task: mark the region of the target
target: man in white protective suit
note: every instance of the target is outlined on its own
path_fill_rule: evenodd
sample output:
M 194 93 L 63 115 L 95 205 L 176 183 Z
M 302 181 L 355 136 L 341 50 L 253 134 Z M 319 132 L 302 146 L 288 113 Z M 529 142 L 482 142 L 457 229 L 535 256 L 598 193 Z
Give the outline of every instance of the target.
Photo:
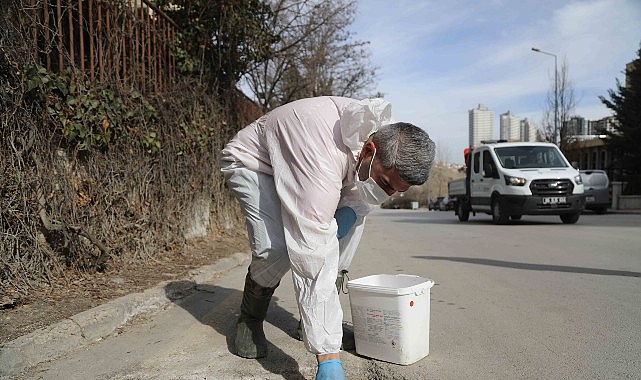
M 222 151 L 221 168 L 228 186 L 235 194 L 244 213 L 252 252 L 252 259 L 246 276 L 240 315 L 236 326 L 235 353 L 244 358 L 259 358 L 267 356 L 267 341 L 262 327 L 272 294 L 287 271 L 291 268 L 306 349 L 317 356 L 318 366 L 316 379 L 345 379 L 340 356 L 342 333 L 342 312 L 337 291 L 340 281 L 336 278 L 351 262 L 363 232 L 364 222 L 372 204 L 381 204 L 389 195 L 426 182 L 434 157 L 436 147 L 425 131 L 409 123 L 392 123 L 390 103 L 382 99 L 359 100 L 341 97 L 325 96 L 299 100 L 276 108 L 238 132 Z

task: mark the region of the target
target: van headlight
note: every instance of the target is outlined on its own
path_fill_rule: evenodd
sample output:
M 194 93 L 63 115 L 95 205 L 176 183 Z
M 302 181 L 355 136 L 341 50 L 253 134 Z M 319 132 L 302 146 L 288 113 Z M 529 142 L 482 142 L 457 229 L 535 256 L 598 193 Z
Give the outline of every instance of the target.
M 506 175 L 504 175 L 504 177 L 506 185 L 511 186 L 523 186 L 526 184 L 527 180 L 524 178 Z
M 578 175 L 574 177 L 574 180 L 577 185 L 581 185 L 582 183 L 582 179 L 580 175 Z

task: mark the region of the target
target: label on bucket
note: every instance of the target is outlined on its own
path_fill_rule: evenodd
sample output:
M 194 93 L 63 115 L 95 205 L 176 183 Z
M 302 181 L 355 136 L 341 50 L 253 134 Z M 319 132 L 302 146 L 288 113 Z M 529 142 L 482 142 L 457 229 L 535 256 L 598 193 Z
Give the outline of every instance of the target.
M 399 310 L 386 310 L 381 308 L 360 306 L 355 306 L 352 310 L 352 317 L 355 330 L 354 333 L 361 339 L 370 343 L 391 345 L 394 349 L 399 338 L 401 325 L 401 316 Z

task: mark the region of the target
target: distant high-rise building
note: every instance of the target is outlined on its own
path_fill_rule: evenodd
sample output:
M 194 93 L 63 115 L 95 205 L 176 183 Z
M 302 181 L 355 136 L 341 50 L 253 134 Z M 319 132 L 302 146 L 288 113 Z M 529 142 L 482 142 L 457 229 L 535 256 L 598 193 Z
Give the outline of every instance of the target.
M 598 120 L 588 122 L 589 127 L 588 132 L 589 135 L 601 135 L 607 132 L 615 132 L 615 126 L 616 120 L 614 116 L 609 116 Z
M 565 136 L 574 136 L 585 135 L 589 134 L 587 125 L 586 120 L 582 117 L 578 116 L 574 116 L 568 120 L 563 123 L 563 127 L 565 131 Z
M 520 140 L 526 142 L 533 142 L 537 141 L 537 130 L 535 126 L 530 124 L 529 119 L 525 118 L 520 121 Z
M 493 130 L 494 112 L 490 110 L 482 104 L 479 104 L 477 108 L 469 110 L 469 146 L 474 147 L 481 145 L 481 140 L 489 140 L 493 139 Z
M 635 61 L 633 61 L 626 64 L 626 68 L 625 73 L 626 71 L 625 83 L 625 87 L 627 88 L 631 86 L 631 82 L 630 77 L 632 75 L 633 71 L 637 69 L 635 63 Z
M 517 141 L 521 140 L 520 125 L 520 119 L 514 115 L 509 110 L 505 113 L 500 115 L 500 139 L 511 141 Z

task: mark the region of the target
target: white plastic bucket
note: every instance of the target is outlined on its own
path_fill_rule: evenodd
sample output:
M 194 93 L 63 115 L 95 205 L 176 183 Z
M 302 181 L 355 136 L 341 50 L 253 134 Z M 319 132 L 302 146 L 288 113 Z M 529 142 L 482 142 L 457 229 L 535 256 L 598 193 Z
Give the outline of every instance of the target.
M 434 285 L 433 281 L 419 276 L 399 274 L 395 275 L 379 274 L 348 281 L 349 297 L 355 338 L 356 352 L 361 355 L 388 362 L 404 365 L 411 364 L 429 355 L 430 288 Z

